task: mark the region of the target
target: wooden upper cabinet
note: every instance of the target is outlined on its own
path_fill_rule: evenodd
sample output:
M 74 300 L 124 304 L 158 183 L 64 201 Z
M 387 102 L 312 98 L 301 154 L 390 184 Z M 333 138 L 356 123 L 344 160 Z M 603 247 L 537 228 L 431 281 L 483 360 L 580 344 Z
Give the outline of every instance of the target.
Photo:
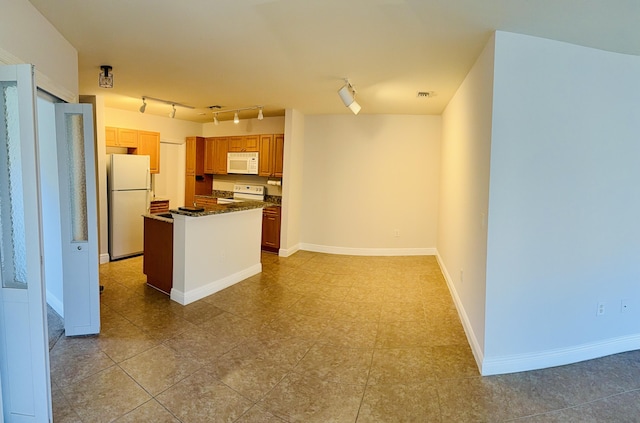
M 228 152 L 259 152 L 259 135 L 248 135 L 246 136 L 235 136 L 229 137 Z
M 253 152 L 258 152 L 259 150 L 259 140 L 260 136 L 258 135 L 249 135 L 243 137 L 244 141 L 244 150 L 242 151 Z
M 211 137 L 205 139 L 204 156 L 205 154 L 204 165 L 204 174 L 214 174 L 215 148 L 215 138 Z
M 117 128 L 111 127 L 105 127 L 105 138 L 106 146 L 113 147 L 117 147 Z
M 118 128 L 117 133 L 117 142 L 119 147 L 136 148 L 138 147 L 138 131 L 130 129 Z
M 273 145 L 274 139 L 273 135 L 261 135 L 259 142 L 259 154 L 258 175 L 268 177 L 272 175 L 273 167 Z
M 278 134 L 274 136 L 274 161 L 273 176 L 281 178 L 283 175 L 283 168 L 284 146 L 284 134 Z
M 138 132 L 137 130 L 109 127 L 105 127 L 105 136 L 106 146 L 113 147 L 138 148 Z
M 186 160 L 185 175 L 195 175 L 196 171 L 196 137 L 186 137 Z
M 150 158 L 150 173 L 155 174 L 159 173 L 160 169 L 160 133 L 147 131 L 138 131 L 138 147 L 135 154 L 140 155 L 148 155 Z
M 215 139 L 214 149 L 215 148 L 214 156 L 213 171 L 214 174 L 227 174 L 227 159 L 228 145 L 229 141 L 227 137 L 219 137 Z

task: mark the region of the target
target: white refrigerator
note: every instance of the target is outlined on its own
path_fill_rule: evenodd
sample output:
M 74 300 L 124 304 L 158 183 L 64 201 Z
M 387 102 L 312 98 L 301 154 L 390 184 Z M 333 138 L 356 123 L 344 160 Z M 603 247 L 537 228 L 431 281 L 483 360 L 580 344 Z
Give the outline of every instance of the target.
M 108 188 L 109 222 L 109 252 L 111 260 L 137 255 L 143 253 L 143 215 L 148 213 L 150 197 L 150 166 L 149 155 L 110 154 L 107 167 L 108 175 L 107 180 Z

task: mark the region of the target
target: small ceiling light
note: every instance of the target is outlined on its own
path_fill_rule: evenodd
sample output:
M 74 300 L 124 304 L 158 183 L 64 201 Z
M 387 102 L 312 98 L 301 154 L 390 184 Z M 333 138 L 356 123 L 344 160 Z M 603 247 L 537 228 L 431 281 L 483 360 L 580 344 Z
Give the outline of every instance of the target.
M 142 97 L 142 99 L 143 103 L 139 109 L 140 113 L 145 113 L 146 107 L 147 105 L 145 97 Z
M 103 70 L 102 71 L 99 75 L 99 86 L 102 88 L 113 88 L 113 74 L 109 72 L 112 70 L 112 67 L 108 65 L 103 65 L 99 67 Z
M 234 124 L 238 124 L 240 120 L 239 121 L 238 111 L 236 111 L 234 115 L 234 119 L 233 120 Z
M 171 118 L 175 118 L 176 110 L 175 105 L 172 104 L 172 109 L 169 114 L 170 119 Z
M 263 115 L 263 108 L 261 107 L 260 106 L 257 118 L 259 120 L 263 120 L 264 116 Z
M 338 92 L 339 95 L 344 104 L 356 115 L 360 112 L 361 106 L 355 101 L 356 91 L 355 89 L 348 79 L 345 79 L 345 84 Z
M 218 115 L 218 113 L 215 113 L 213 122 L 214 122 L 215 125 L 219 125 L 219 122 L 217 117 Z

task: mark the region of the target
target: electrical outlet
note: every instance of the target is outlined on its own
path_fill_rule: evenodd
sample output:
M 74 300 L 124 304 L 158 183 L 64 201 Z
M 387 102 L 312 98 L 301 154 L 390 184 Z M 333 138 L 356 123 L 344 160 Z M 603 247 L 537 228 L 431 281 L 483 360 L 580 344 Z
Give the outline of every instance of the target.
M 597 316 L 601 316 L 605 314 L 605 305 L 603 302 L 599 302 L 597 306 Z
M 626 299 L 622 299 L 621 302 L 621 313 L 626 313 L 630 311 L 630 300 Z

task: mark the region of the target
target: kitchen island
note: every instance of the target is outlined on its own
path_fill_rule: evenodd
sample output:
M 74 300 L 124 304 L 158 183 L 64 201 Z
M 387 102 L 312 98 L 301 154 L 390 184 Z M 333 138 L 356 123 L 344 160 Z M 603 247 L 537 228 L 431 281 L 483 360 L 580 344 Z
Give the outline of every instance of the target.
M 170 298 L 184 306 L 221 290 L 262 271 L 261 254 L 262 208 L 270 204 L 257 201 L 226 204 L 213 204 L 198 210 L 170 209 L 173 220 L 173 260 L 172 283 L 170 291 Z

